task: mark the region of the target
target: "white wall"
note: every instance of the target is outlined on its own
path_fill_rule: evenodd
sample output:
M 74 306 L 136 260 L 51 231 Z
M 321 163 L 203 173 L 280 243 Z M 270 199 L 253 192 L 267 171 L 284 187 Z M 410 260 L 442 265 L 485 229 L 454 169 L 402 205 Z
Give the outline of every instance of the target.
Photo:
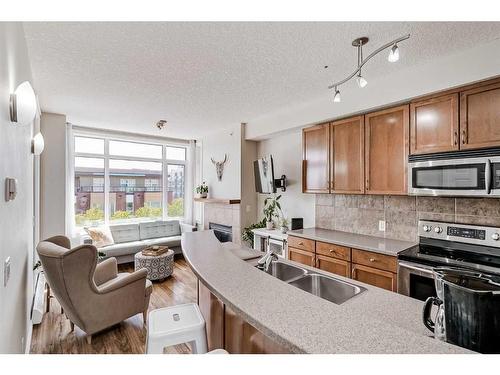
M 359 89 L 354 82 L 349 83 L 340 87 L 342 103 L 332 103 L 333 93 L 325 88 L 330 82 L 325 82 L 324 94 L 317 98 L 303 103 L 290 105 L 251 121 L 247 124 L 246 139 L 262 139 L 283 131 L 346 116 L 352 114 L 410 99 L 415 97 L 499 75 L 500 71 L 500 39 L 492 42 L 455 54 L 432 60 L 420 65 L 404 69 L 388 76 L 375 79 L 368 77 L 369 83 L 365 88 Z
M 315 224 L 315 198 L 314 194 L 302 194 L 302 134 L 300 130 L 296 130 L 288 133 L 279 135 L 263 141 L 258 142 L 257 151 L 259 157 L 270 154 L 273 155 L 275 177 L 278 178 L 283 174 L 287 175 L 288 183 L 286 192 L 282 192 L 278 189 L 278 194 L 282 194 L 280 201 L 285 216 L 289 219 L 293 217 L 302 217 L 304 220 L 304 227 L 313 227 Z M 260 219 L 264 218 L 262 212 L 264 199 L 269 195 L 259 193 L 257 218 Z
M 40 235 L 41 239 L 45 239 L 55 235 L 64 235 L 66 231 L 65 217 L 66 191 L 66 116 L 58 114 L 48 113 L 43 112 L 41 118 L 41 131 L 44 136 L 45 142 L 45 149 L 41 156 L 40 162 L 41 176 L 40 186 L 41 202 L 41 220 Z
M 230 199 L 239 199 L 241 195 L 241 139 L 242 125 L 239 124 L 227 130 L 215 132 L 201 139 L 202 145 L 202 180 L 208 184 L 209 188 L 209 197 L 213 198 Z M 228 156 L 228 160 L 225 165 L 222 180 L 218 181 L 215 168 L 210 158 L 212 158 L 217 161 L 222 161 L 226 153 Z
M 33 158 L 31 151 L 32 125 L 18 126 L 9 121 L 9 96 L 21 82 L 28 80 L 32 82 L 31 71 L 23 29 L 21 23 L 0 23 L 0 237 L 1 241 L 0 252 L 0 328 L 0 353 L 23 353 L 31 331 L 31 323 L 29 319 L 32 293 L 33 219 Z M 15 201 L 5 202 L 5 177 L 17 178 L 18 184 L 18 192 Z M 11 260 L 11 275 L 7 287 L 3 285 L 4 274 L 3 263 L 8 256 Z

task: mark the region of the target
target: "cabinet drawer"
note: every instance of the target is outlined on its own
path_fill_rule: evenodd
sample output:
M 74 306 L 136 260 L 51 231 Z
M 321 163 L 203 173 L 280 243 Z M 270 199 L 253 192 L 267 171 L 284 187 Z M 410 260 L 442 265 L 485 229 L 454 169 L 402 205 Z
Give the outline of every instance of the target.
M 318 241 L 316 244 L 316 253 L 322 255 L 331 257 L 343 260 L 350 261 L 351 259 L 351 249 L 347 247 L 342 246 Z
M 352 263 L 360 264 L 388 271 L 395 273 L 397 272 L 397 261 L 396 257 L 386 255 L 378 254 L 378 253 L 355 249 L 352 249 Z
M 288 246 L 307 251 L 315 253 L 315 241 L 298 237 L 290 236 L 288 238 Z

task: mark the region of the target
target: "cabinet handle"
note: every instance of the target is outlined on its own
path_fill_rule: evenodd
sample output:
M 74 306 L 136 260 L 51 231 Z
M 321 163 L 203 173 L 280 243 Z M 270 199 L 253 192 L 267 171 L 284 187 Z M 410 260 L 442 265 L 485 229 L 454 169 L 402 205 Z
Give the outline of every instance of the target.
M 462 132 L 462 144 L 466 144 L 467 142 L 467 133 L 465 129 L 463 129 Z
M 456 130 L 454 133 L 454 145 L 458 145 L 458 133 Z
M 329 250 L 330 253 L 334 253 L 334 250 L 332 249 Z
M 370 258 L 369 261 L 371 262 L 375 262 L 375 258 Z
M 305 244 L 302 242 L 300 242 L 297 244 L 303 246 Z
M 354 279 L 355 277 L 355 270 L 356 270 L 354 266 L 352 269 L 351 276 L 351 278 Z

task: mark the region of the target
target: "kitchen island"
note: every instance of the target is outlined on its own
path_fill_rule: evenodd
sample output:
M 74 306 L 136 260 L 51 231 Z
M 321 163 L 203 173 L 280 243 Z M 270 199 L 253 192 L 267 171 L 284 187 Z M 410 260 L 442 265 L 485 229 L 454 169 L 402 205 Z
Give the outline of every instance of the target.
M 233 349 L 232 340 L 249 340 L 252 348 L 252 340 L 262 343 L 255 352 L 329 353 L 472 353 L 465 349 L 435 340 L 421 322 L 423 302 L 339 276 L 335 278 L 366 288 L 364 292 L 339 305 L 320 298 L 286 283 L 254 267 L 251 261 L 243 261 L 217 240 L 212 231 L 202 231 L 182 234 L 182 253 L 200 282 L 199 298 L 209 306 L 201 306 L 206 315 L 209 344 L 223 346 L 231 352 L 241 352 Z M 324 271 L 301 265 L 308 270 L 332 276 Z

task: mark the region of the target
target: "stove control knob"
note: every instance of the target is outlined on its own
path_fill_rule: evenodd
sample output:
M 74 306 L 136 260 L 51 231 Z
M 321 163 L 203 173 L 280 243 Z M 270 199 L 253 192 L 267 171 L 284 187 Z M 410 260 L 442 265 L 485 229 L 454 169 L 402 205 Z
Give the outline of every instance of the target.
M 435 233 L 440 234 L 442 232 L 442 228 L 438 226 L 437 225 L 434 229 Z
M 424 224 L 423 229 L 425 232 L 429 232 L 431 231 L 431 227 L 427 225 L 425 225 Z
M 496 241 L 498 241 L 500 238 L 500 234 L 498 233 L 493 233 L 491 236 L 492 239 Z

